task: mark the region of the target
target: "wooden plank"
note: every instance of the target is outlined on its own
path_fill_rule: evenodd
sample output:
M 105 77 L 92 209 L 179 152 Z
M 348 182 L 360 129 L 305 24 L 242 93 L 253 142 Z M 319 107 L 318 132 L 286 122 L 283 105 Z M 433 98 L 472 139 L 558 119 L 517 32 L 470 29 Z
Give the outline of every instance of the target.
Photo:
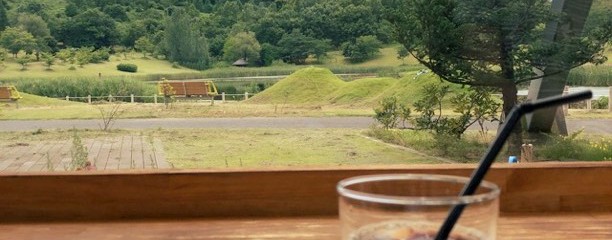
M 189 219 L 165 221 L 143 221 L 72 223 L 27 223 L 0 225 L 0 239 L 212 239 L 310 239 L 315 240 L 340 239 L 339 221 L 335 215 L 326 217 L 279 218 L 267 219 L 254 218 L 238 219 Z M 594 215 L 590 213 L 559 213 L 547 215 L 528 215 L 522 214 L 502 215 L 498 221 L 498 239 L 502 240 L 541 239 L 549 240 L 562 239 L 582 239 L 597 240 L 612 239 L 612 213 L 599 213 Z
M 424 173 L 469 176 L 475 166 L 471 164 L 440 164 L 435 165 L 367 166 L 327 169 L 323 168 L 303 169 L 241 169 L 225 171 L 217 170 L 183 170 L 107 172 L 103 171 L 43 174 L 29 173 L 0 175 L 0 192 L 4 194 L 0 201 L 0 215 L 3 221 L 60 219 L 81 220 L 96 220 L 142 218 L 211 217 L 282 217 L 313 215 L 335 215 L 337 211 L 337 196 L 335 188 L 338 181 L 351 176 L 386 173 Z M 500 202 L 501 210 L 507 212 L 612 211 L 612 162 L 570 164 L 562 163 L 495 164 L 486 178 L 498 184 L 502 191 Z
M 24 158 L 24 154 L 28 153 L 30 146 L 29 144 L 25 145 L 21 145 L 22 143 L 13 142 L 13 143 L 8 144 L 1 147 L 0 148 L 4 154 L 0 158 L 0 171 L 7 172 L 16 171 L 20 165 L 21 158 Z
M 11 98 L 11 93 L 9 87 L 0 87 L 0 99 L 6 100 L 10 100 Z
M 44 146 L 35 153 L 33 157 L 34 164 L 28 169 L 25 171 L 40 171 L 47 170 L 48 161 L 49 162 L 51 162 L 51 153 L 55 152 L 59 146 L 60 146 L 58 141 L 47 141 L 43 143 Z
M 36 162 L 38 155 L 37 153 L 42 149 L 44 148 L 46 144 L 42 143 L 39 142 L 30 147 L 30 151 L 29 152 L 25 152 L 22 156 L 18 161 L 13 163 L 12 167 L 17 167 L 16 169 L 12 168 L 16 171 L 26 171 Z M 19 166 L 14 166 L 14 165 L 18 165 Z
M 134 168 L 139 169 L 144 169 L 144 161 L 143 136 L 141 135 L 132 135 L 133 140 L 132 149 L 131 148 L 132 154 L 132 161 L 134 165 Z
M 132 139 L 131 135 L 127 135 L 120 137 L 121 145 L 121 147 L 117 150 L 119 151 L 118 164 L 117 169 L 133 169 L 132 166 L 132 158 L 131 160 L 132 154 L 132 150 L 131 152 L 132 146 Z
M 160 140 L 156 138 L 152 140 L 154 145 L 153 144 L 154 157 L 156 168 L 163 169 L 169 169 L 173 167 L 168 163 L 166 159 L 165 154 L 161 140 Z

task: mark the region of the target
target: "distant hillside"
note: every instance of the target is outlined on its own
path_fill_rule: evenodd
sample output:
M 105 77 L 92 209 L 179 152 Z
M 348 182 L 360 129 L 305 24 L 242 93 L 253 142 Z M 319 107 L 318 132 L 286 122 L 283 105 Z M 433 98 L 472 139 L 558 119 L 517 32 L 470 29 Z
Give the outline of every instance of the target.
M 397 96 L 401 102 L 412 103 L 421 96 L 421 89 L 426 85 L 432 83 L 440 83 L 440 81 L 434 74 L 425 74 L 418 76 L 416 72 L 410 72 L 400 79 L 390 78 L 365 78 L 349 82 L 345 82 L 334 76 L 332 72 L 324 68 L 309 67 L 298 71 L 248 100 L 249 103 L 273 104 L 323 105 L 376 106 L 385 96 Z M 459 90 L 460 86 L 456 85 L 452 85 L 452 90 Z

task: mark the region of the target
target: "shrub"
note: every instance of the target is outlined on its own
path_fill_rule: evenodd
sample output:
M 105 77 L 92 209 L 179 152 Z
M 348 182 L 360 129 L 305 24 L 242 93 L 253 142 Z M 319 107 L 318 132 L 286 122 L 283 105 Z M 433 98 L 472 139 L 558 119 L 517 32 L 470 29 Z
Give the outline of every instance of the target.
M 137 72 L 137 65 L 133 64 L 125 63 L 121 63 L 117 65 L 117 70 L 125 72 L 130 72 L 134 73 Z
M 608 107 L 609 102 L 609 98 L 604 96 L 601 97 L 595 100 L 593 100 L 592 104 L 592 108 L 595 109 L 607 109 Z
M 99 63 L 103 61 L 108 61 L 110 58 L 110 48 L 102 48 L 92 52 L 90 60 L 90 63 Z

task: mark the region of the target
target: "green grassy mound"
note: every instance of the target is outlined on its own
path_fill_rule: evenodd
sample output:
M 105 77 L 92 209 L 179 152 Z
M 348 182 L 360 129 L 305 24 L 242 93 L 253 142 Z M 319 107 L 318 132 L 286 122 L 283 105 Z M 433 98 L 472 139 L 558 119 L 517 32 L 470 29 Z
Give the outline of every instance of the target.
M 360 79 L 350 82 L 345 82 L 334 76 L 332 72 L 326 69 L 322 68 L 309 67 L 298 71 L 248 100 L 248 103 L 276 104 L 319 105 L 344 105 L 370 107 L 378 105 L 383 98 L 389 96 L 395 96 L 399 98 L 400 102 L 411 104 L 422 96 L 422 88 L 427 85 L 433 83 L 441 83 L 437 76 L 430 74 L 424 74 L 417 76 L 415 72 L 406 73 L 401 79 L 389 78 L 368 78 Z M 461 91 L 460 85 L 451 85 L 451 91 Z
M 329 70 L 323 68 L 309 67 L 297 71 L 254 97 L 248 100 L 251 103 L 292 104 L 324 104 L 331 94 L 345 85 L 345 82 L 337 77 Z

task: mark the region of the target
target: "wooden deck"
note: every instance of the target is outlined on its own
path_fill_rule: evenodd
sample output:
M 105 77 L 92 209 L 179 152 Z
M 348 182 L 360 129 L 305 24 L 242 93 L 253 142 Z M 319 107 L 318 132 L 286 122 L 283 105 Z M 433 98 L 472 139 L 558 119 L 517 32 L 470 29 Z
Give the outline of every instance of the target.
M 140 135 L 126 135 L 118 137 L 103 137 L 92 139 L 82 139 L 83 144 L 88 151 L 88 160 L 99 170 L 134 169 L 160 169 L 171 168 L 171 165 L 166 161 L 162 145 L 159 139 L 149 139 L 148 137 Z M 0 172 L 43 172 L 66 171 L 71 161 L 71 154 L 72 140 L 65 140 L 63 141 L 46 141 L 34 142 L 30 141 L 23 143 L 18 141 L 10 142 L 3 142 L 0 146 Z

